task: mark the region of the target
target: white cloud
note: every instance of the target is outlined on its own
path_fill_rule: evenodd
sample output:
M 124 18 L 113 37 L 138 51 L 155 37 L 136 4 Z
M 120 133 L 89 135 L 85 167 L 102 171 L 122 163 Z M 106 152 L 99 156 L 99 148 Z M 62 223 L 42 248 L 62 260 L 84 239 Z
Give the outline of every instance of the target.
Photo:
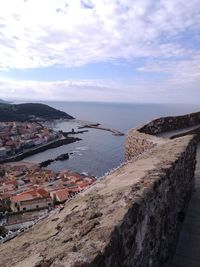
M 54 101 L 58 100 L 65 101 L 90 101 L 94 100 L 99 101 L 118 101 L 121 95 L 125 96 L 123 92 L 120 88 L 113 88 L 105 85 L 103 82 L 90 80 L 74 81 L 64 81 L 48 82 L 30 81 L 20 80 L 18 81 L 2 79 L 0 82 L 0 98 L 6 99 L 25 100 L 30 100 L 34 101 L 43 100 L 50 100 Z M 87 99 L 84 97 L 87 96 Z
M 151 102 L 158 103 L 162 102 L 181 103 L 199 103 L 199 98 L 200 94 L 198 89 L 199 83 L 190 82 L 188 83 L 181 83 L 177 82 L 177 79 L 168 78 L 162 79 L 162 87 L 160 82 L 141 79 L 137 78 L 132 86 L 126 86 L 115 85 L 111 82 L 107 82 L 91 80 L 73 81 L 41 82 L 37 81 L 30 81 L 22 80 L 16 81 L 1 79 L 0 82 L 0 98 L 7 100 L 17 100 L 22 101 L 22 100 L 38 102 L 39 101 L 81 101 L 114 102 Z
M 140 68 L 137 69 L 142 72 L 157 73 L 163 73 L 168 75 L 167 82 L 169 86 L 174 85 L 185 86 L 183 87 L 188 86 L 192 88 L 199 88 L 200 80 L 200 53 L 196 53 L 196 54 L 187 59 L 173 60 L 158 60 L 150 61 Z
M 113 61 L 117 64 L 131 63 L 140 58 L 139 64 L 144 64 L 140 68 L 133 70 L 133 77 L 128 77 L 130 86 L 117 85 L 117 81 L 104 81 L 91 80 L 46 82 L 18 80 L 0 80 L 0 98 L 6 98 L 41 100 L 79 100 L 118 101 L 130 102 L 139 101 L 143 102 L 172 100 L 182 102 L 194 98 L 194 102 L 199 99 L 200 69 L 200 54 L 199 50 L 200 32 L 200 9 L 199 0 L 133 0 L 25 0 L 0 0 L 0 70 L 8 70 L 7 78 L 14 73 L 10 69 L 22 69 L 44 67 L 57 65 L 68 67 L 80 66 L 88 63 Z M 123 72 L 118 80 L 125 81 L 126 77 Z
M 119 59 L 132 59 L 136 57 L 178 57 L 182 56 L 186 53 L 193 53 L 192 49 L 186 47 L 177 40 L 178 36 L 189 30 L 197 34 L 200 24 L 199 13 L 200 15 L 200 6 L 198 0 L 192 0 L 188 1 L 180 0 L 165 0 L 161 1 L 149 0 L 48 0 L 5 0 L 7 1 L 0 0 L 1 7 L 0 12 L 0 68 L 32 68 L 56 65 L 73 66 L 78 66 L 92 62 L 105 61 Z

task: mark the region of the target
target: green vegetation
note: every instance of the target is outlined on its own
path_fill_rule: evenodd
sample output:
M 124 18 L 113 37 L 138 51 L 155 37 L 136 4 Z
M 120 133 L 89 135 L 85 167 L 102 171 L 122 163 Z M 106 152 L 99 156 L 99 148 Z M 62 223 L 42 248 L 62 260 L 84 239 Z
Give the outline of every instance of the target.
M 0 103 L 0 121 L 19 121 L 36 120 L 40 120 L 38 119 L 45 120 L 50 120 L 63 118 L 64 119 L 73 119 L 73 117 L 66 113 L 62 111 L 53 108 L 47 105 L 36 103 L 15 104 L 10 104 Z

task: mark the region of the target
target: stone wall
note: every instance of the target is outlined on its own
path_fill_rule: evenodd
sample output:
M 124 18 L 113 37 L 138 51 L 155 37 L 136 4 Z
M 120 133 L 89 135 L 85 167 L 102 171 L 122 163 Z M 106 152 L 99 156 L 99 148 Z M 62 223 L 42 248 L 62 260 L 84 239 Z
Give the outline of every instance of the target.
M 135 129 L 131 129 L 127 134 L 125 146 L 125 158 L 126 160 L 130 160 L 133 158 L 135 158 L 150 149 L 151 149 L 157 145 L 163 143 L 163 141 L 161 138 L 157 138 L 153 136 L 139 132 Z
M 94 185 L 89 189 L 72 200 L 66 203 L 65 207 L 61 212 L 57 212 L 37 225 L 31 230 L 0 246 L 0 261 L 2 267 L 40 267 L 142 267 L 159 267 L 167 260 L 171 245 L 176 235 L 176 231 L 184 209 L 187 204 L 194 187 L 194 173 L 196 157 L 196 140 L 192 135 L 170 140 L 164 140 L 157 142 L 150 136 L 135 132 L 139 145 L 145 138 L 144 147 L 152 147 L 141 154 L 136 149 L 137 159 L 129 162 Z
M 132 194 L 129 195 L 129 208 L 121 223 L 112 234 L 111 240 L 103 255 L 99 255 L 90 266 L 103 266 L 128 267 L 132 266 L 137 267 L 144 267 L 150 266 L 159 267 L 167 261 L 171 247 L 175 239 L 177 228 L 182 218 L 184 210 L 189 200 L 194 189 L 194 175 L 195 163 L 196 141 L 192 140 L 187 146 L 184 152 L 178 153 L 175 161 L 170 161 L 166 160 L 165 164 L 161 165 L 155 170 L 148 172 L 142 180 L 136 185 L 132 187 Z
M 144 133 L 153 135 L 158 134 L 164 132 L 176 130 L 180 129 L 197 125 L 200 125 L 200 112 L 195 112 L 197 113 L 193 113 L 180 116 L 169 117 L 165 117 L 156 119 L 141 127 L 139 130 L 140 131 Z

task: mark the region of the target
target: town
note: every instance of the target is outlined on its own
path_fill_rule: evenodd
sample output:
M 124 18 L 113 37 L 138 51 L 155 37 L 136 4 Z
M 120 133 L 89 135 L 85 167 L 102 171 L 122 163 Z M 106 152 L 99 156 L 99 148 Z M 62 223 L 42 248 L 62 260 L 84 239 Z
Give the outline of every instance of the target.
M 51 171 L 53 170 L 41 169 L 37 165 L 23 162 L 20 163 L 8 163 L 0 165 L 0 204 L 3 211 L 7 210 L 18 211 L 22 211 L 45 208 L 52 207 L 56 204 L 65 202 L 68 198 L 81 191 L 93 183 L 96 179 L 92 176 L 88 176 L 67 170 L 62 171 L 58 173 Z
M 37 165 L 24 162 L 20 162 L 18 163 L 6 163 L 0 165 L 0 225 L 4 226 L 6 229 L 11 230 L 12 235 L 18 230 L 20 231 L 26 227 L 33 226 L 34 222 L 40 220 L 37 218 L 43 218 L 43 215 L 47 216 L 48 214 L 56 209 L 61 209 L 63 203 L 70 199 L 74 196 L 88 187 L 96 181 L 95 177 L 66 170 L 57 173 L 47 169 L 39 168 Z M 9 235 L 7 239 L 9 240 Z
M 0 122 L 0 209 L 0 243 L 4 243 L 17 235 L 22 231 L 27 230 L 44 217 L 48 216 L 53 212 L 61 210 L 64 203 L 72 198 L 78 193 L 87 188 L 96 181 L 95 177 L 67 170 L 63 170 L 59 172 L 55 172 L 51 170 L 43 168 L 38 164 L 29 163 L 24 161 L 12 161 L 19 155 L 54 142 L 58 140 L 62 141 L 67 138 L 63 136 L 61 132 L 57 132 L 38 122 L 17 122 Z
M 23 153 L 31 149 L 44 145 L 48 143 L 62 138 L 62 134 L 44 126 L 37 122 L 17 122 L 0 122 L 0 161 L 2 161 Z

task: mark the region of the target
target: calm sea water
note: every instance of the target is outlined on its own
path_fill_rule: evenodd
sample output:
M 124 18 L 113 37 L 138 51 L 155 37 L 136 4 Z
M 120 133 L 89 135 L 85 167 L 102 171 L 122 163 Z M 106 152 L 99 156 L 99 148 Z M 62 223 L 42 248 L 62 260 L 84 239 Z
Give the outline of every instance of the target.
M 114 136 L 109 132 L 93 129 L 89 129 L 89 132 L 78 135 L 83 140 L 71 144 L 48 150 L 44 152 L 32 156 L 25 159 L 27 161 L 38 163 L 48 159 L 53 158 L 63 153 L 70 152 L 74 153 L 69 160 L 56 162 L 48 166 L 48 168 L 57 171 L 65 169 L 69 169 L 80 172 L 85 172 L 99 177 L 112 168 L 117 166 L 124 161 L 124 146 L 125 136 Z M 155 118 L 162 116 L 175 115 L 179 115 L 191 112 L 199 111 L 200 107 L 196 105 L 154 104 L 124 104 L 102 103 L 90 103 L 68 102 L 42 102 L 53 107 L 66 112 L 78 119 L 94 122 L 99 122 L 105 126 L 119 130 L 125 133 L 128 130 Z M 73 128 L 77 128 L 78 124 L 73 122 L 62 122 L 56 125 L 56 129 L 61 129 L 67 131 Z

